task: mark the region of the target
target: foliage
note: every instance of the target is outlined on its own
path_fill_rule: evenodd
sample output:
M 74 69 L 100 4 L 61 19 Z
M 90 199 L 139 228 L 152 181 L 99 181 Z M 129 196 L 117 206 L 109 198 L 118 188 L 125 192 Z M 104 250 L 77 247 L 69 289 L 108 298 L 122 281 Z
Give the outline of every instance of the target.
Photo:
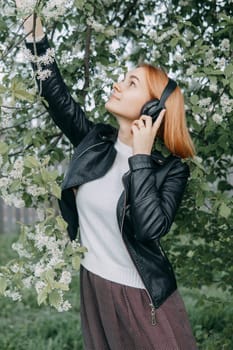
M 59 313 L 42 305 L 38 307 L 34 290 L 28 290 L 22 301 L 17 303 L 0 296 L 0 327 L 1 331 L 0 344 L 0 350 L 53 350 L 57 349 L 66 350 L 83 350 L 82 341 L 79 310 L 79 296 L 78 279 L 74 278 L 70 287 L 69 295 L 73 308 L 67 312 Z M 231 350 L 233 346 L 231 333 L 233 312 L 232 298 L 225 293 L 222 293 L 211 286 L 211 288 L 204 288 L 201 290 L 185 288 L 180 288 L 181 293 L 186 305 L 189 314 L 192 327 L 200 350 Z M 1 234 L 0 239 L 1 253 L 0 260 L 0 264 L 4 264 L 8 262 L 9 258 L 14 258 L 18 255 L 11 248 L 11 244 L 16 241 L 18 235 L 5 235 Z M 212 297 L 218 298 L 218 304 L 213 308 L 211 303 L 207 300 Z
M 197 156 L 189 162 L 192 172 L 185 198 L 177 216 L 171 232 L 163 241 L 178 272 L 178 276 L 187 287 L 199 287 L 215 283 L 216 287 L 232 292 L 233 269 L 232 256 L 233 243 L 231 235 L 233 225 L 232 206 L 232 157 L 233 145 L 231 141 L 233 96 L 233 66 L 232 62 L 233 44 L 233 32 L 232 1 L 216 0 L 167 1 L 133 0 L 122 2 L 113 2 L 102 0 L 76 0 L 68 2 L 65 13 L 60 11 L 61 1 L 53 2 L 53 18 L 43 9 L 51 5 L 51 1 L 40 1 L 36 9 L 42 16 L 50 39 L 54 46 L 62 74 L 74 97 L 84 105 L 88 116 L 93 120 L 113 122 L 104 109 L 104 102 L 114 80 L 129 67 L 143 61 L 148 61 L 165 69 L 171 76 L 175 78 L 184 91 L 186 103 L 187 121 L 196 146 Z M 36 260 L 41 258 L 41 252 L 35 244 L 35 238 L 41 231 L 46 233 L 46 237 L 56 237 L 56 241 L 62 238 L 58 227 L 62 221 L 50 208 L 53 203 L 52 198 L 59 197 L 58 186 L 62 179 L 62 174 L 54 171 L 62 161 L 66 163 L 72 152 L 67 141 L 51 121 L 43 108 L 34 86 L 34 79 L 26 61 L 22 58 L 23 35 L 20 26 L 24 13 L 17 14 L 14 8 L 14 2 L 9 0 L 7 4 L 3 1 L 0 37 L 4 45 L 0 46 L 2 80 L 0 85 L 1 99 L 1 140 L 0 147 L 1 179 L 0 185 L 1 195 L 6 201 L 18 206 L 22 205 L 31 206 L 43 211 L 43 216 L 33 229 L 23 226 L 22 238 L 29 233 Z M 10 264 L 7 274 L 2 270 L 1 290 L 6 291 L 13 282 L 9 277 L 14 275 Z M 47 248 L 42 252 L 48 254 Z M 58 275 L 62 273 L 61 265 Z
M 72 309 L 66 312 L 57 313 L 57 311 L 42 305 L 38 306 L 34 289 L 27 290 L 22 301 L 16 302 L 0 296 L 0 306 L 1 310 L 0 319 L 0 327 L 1 331 L 0 344 L 0 350 L 54 350 L 56 349 L 67 350 L 71 349 L 82 350 L 82 341 L 80 321 L 78 292 L 79 288 L 78 283 L 78 275 L 72 281 L 69 293 L 69 299 L 72 304 Z M 18 254 L 11 249 L 11 244 L 17 240 L 17 235 L 13 234 L 6 235 L 0 233 L 0 243 L 1 249 L 0 264 L 4 264 L 8 262 L 10 258 L 16 258 Z

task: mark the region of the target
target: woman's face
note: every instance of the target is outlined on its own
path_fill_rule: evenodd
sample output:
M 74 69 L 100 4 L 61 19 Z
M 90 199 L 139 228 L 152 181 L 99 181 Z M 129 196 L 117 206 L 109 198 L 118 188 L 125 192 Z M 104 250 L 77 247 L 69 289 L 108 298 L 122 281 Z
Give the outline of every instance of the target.
M 113 83 L 113 90 L 111 95 L 108 101 L 106 102 L 105 107 L 108 111 L 117 117 L 121 117 L 129 119 L 133 121 L 134 120 L 139 118 L 141 109 L 144 104 L 151 99 L 148 88 L 146 78 L 146 73 L 144 67 L 140 67 L 128 72 L 123 80 L 117 83 Z

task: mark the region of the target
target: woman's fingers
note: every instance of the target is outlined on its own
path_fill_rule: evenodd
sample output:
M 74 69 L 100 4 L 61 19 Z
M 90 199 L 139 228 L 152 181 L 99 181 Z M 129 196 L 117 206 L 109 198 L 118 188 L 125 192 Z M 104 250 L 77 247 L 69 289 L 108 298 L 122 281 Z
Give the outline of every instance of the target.
M 158 117 L 154 123 L 153 122 L 153 127 L 152 127 L 154 134 L 155 135 L 156 135 L 159 128 L 162 122 L 166 112 L 166 109 L 163 109 L 160 113 Z
M 140 119 L 139 120 L 143 122 L 144 126 L 149 127 L 153 126 L 152 125 L 152 117 L 148 115 L 141 115 Z
M 143 127 L 145 127 L 145 125 L 143 121 L 144 120 L 138 119 L 132 122 L 134 123 L 131 125 L 138 127 L 136 128 L 141 129 Z

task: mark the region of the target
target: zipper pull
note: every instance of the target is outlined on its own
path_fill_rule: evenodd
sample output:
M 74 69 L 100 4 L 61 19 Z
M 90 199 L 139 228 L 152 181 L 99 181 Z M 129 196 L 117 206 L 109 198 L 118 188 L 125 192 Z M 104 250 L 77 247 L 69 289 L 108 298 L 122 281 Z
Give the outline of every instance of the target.
M 150 304 L 151 308 L 151 318 L 152 326 L 155 326 L 157 324 L 156 317 L 156 313 L 155 308 L 153 304 Z

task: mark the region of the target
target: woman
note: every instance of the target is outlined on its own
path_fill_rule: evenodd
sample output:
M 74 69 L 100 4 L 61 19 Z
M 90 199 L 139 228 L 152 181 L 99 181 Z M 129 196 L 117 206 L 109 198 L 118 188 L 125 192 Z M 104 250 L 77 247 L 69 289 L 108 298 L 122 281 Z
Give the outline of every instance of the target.
M 71 239 L 76 237 L 79 226 L 82 244 L 89 249 L 82 262 L 81 275 L 81 318 L 85 349 L 92 350 L 125 350 L 180 349 L 189 350 L 196 349 L 195 343 L 184 306 L 178 291 L 173 270 L 160 244 L 160 238 L 168 232 L 183 195 L 189 173 L 188 166 L 180 161 L 180 157 L 185 158 L 194 155 L 193 147 L 185 122 L 183 97 L 178 86 L 168 97 L 165 106 L 153 124 L 151 116 L 141 114 L 142 107 L 153 98 L 160 99 L 169 79 L 164 72 L 149 65 L 142 65 L 127 73 L 123 81 L 113 84 L 113 90 L 105 108 L 115 116 L 119 125 L 118 129 L 101 123 L 95 124 L 87 119 L 79 105 L 71 97 L 54 62 L 43 68 L 51 70 L 51 75 L 42 82 L 41 91 L 47 102 L 50 115 L 76 148 L 71 162 L 62 186 L 61 212 L 68 225 L 68 232 Z M 37 55 L 44 55 L 49 46 L 39 19 L 37 19 L 35 38 L 37 42 Z M 152 152 L 152 147 L 158 133 L 173 155 L 165 158 L 157 151 Z M 28 34 L 32 28 L 32 18 L 25 21 L 25 29 Z M 32 33 L 28 37 L 27 47 L 33 52 Z

